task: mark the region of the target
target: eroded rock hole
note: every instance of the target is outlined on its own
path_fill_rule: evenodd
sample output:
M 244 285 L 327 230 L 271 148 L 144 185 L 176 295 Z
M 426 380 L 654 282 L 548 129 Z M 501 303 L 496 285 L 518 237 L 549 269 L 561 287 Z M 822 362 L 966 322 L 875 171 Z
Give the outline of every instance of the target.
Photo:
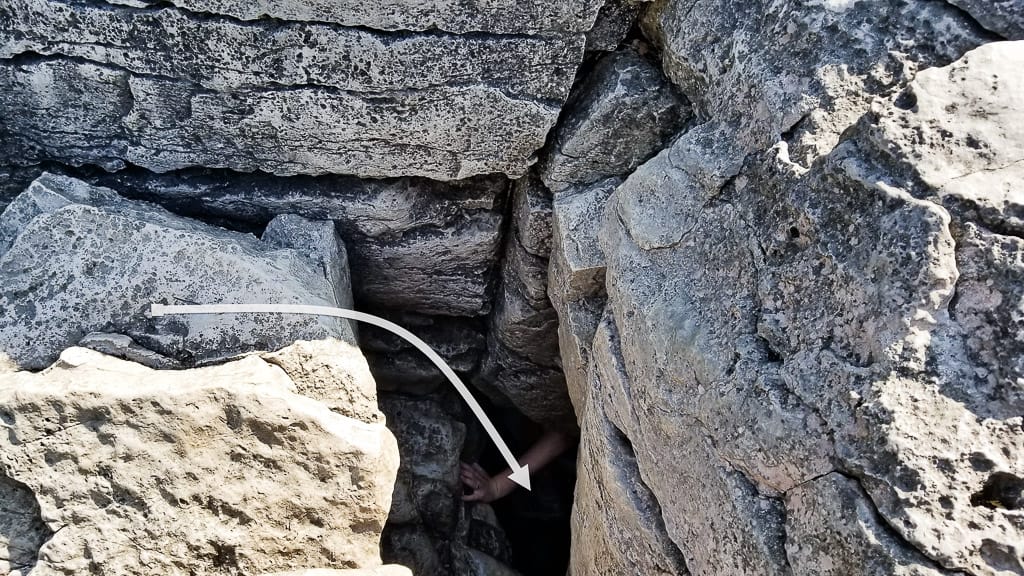
M 973 494 L 970 501 L 973 506 L 984 507 L 994 509 L 1017 510 L 1024 508 L 1024 479 L 1006 472 L 995 472 L 989 476 L 981 490 Z
M 5 573 L 17 570 L 26 575 L 35 566 L 41 546 L 52 537 L 53 533 L 42 520 L 39 505 L 32 490 L 20 482 L 0 474 L 0 572 Z

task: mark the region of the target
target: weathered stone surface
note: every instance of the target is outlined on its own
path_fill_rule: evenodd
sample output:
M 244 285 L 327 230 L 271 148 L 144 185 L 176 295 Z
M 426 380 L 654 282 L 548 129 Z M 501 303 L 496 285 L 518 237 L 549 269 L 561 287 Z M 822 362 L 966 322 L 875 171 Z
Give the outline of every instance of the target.
M 265 576 L 412 576 L 412 572 L 406 567 L 398 565 L 390 564 L 374 568 L 337 570 L 333 569 L 313 569 L 282 572 L 264 575 Z
M 690 116 L 690 109 L 658 68 L 631 47 L 604 57 L 573 95 L 567 105 L 569 112 L 562 120 L 554 136 L 553 144 L 541 167 L 540 176 L 550 190 L 558 192 L 574 185 L 589 184 L 611 176 L 624 176 L 655 153 L 680 129 Z
M 664 72 L 683 91 L 701 117 L 739 125 L 733 141 L 741 160 L 748 152 L 761 151 L 783 137 L 789 142 L 792 160 L 806 166 L 833 147 L 842 131 L 867 110 L 874 95 L 895 91 L 907 83 L 918 69 L 948 64 L 968 50 L 994 38 L 949 3 L 924 0 L 893 2 L 882 0 L 796 4 L 787 2 L 715 0 L 701 3 L 698 10 L 692 2 L 660 0 L 645 12 L 641 22 L 647 37 L 660 45 Z
M 611 357 L 603 357 L 604 371 L 592 366 L 588 379 L 588 387 L 583 392 L 590 396 L 586 412 L 577 410 L 581 417 L 581 435 L 575 503 L 573 511 L 573 538 L 570 574 L 581 576 L 593 574 L 689 575 L 681 553 L 666 532 L 661 509 L 641 475 L 629 440 L 607 419 L 603 402 L 605 394 L 603 379 L 613 376 L 625 378 L 626 374 L 607 370 L 614 361 Z M 602 335 L 606 340 L 611 335 L 606 331 Z
M 532 170 L 528 175 L 517 181 L 513 188 L 513 206 L 515 221 L 515 227 L 518 233 L 520 243 L 527 252 L 546 259 L 550 253 L 551 237 L 552 201 L 551 194 Z
M 398 462 L 395 440 L 382 423 L 369 424 L 336 414 L 321 403 L 295 394 L 295 387 L 283 371 L 253 356 L 219 366 L 185 371 L 156 371 L 78 347 L 63 352 L 59 363 L 41 373 L 20 372 L 0 378 L 0 403 L 7 432 L 1 436 L 0 466 L 4 477 L 29 490 L 51 535 L 41 547 L 33 574 L 193 574 L 265 573 L 293 569 L 297 566 L 370 567 L 379 565 L 378 538 L 386 516 Z
M 921 553 L 902 547 L 898 537 L 879 519 L 876 511 L 856 481 L 834 472 L 796 487 L 787 494 L 786 505 L 787 556 L 794 573 L 812 576 L 841 575 L 849 574 L 851 566 L 856 568 L 858 574 L 883 576 L 896 575 L 935 576 L 950 572 L 936 569 Z M 823 558 L 822 551 L 828 551 L 828 558 Z
M 40 548 L 53 537 L 53 532 L 42 519 L 39 505 L 32 491 L 27 486 L 0 473 L 0 501 L 3 505 L 0 509 L 0 570 L 4 573 L 29 573 L 36 564 Z
M 240 315 L 227 320 L 216 316 L 148 318 L 149 303 L 283 303 L 337 306 L 347 290 L 347 271 L 339 269 L 324 270 L 323 262 L 344 263 L 344 254 L 323 254 L 312 261 L 308 256 L 316 245 L 301 250 L 277 249 L 250 236 L 226 231 L 173 215 L 153 205 L 125 200 L 108 189 L 94 187 L 70 178 L 46 175 L 34 182 L 0 217 L 0 308 L 10 312 L 0 319 L 0 350 L 25 368 L 41 368 L 53 361 L 58 353 L 92 331 L 119 332 L 157 353 L 185 362 L 208 361 L 255 349 L 278 349 L 298 339 L 311 340 L 334 337 L 350 342 L 356 341 L 347 322 L 308 316 Z
M 256 3 L 243 0 L 171 0 L 170 4 L 192 11 L 222 14 L 245 20 L 252 20 L 268 17 L 277 19 L 334 23 L 380 30 L 407 31 L 489 32 L 500 34 L 539 34 L 557 32 L 585 32 L 590 28 L 600 4 L 594 0 L 575 2 L 568 0 L 528 0 L 524 1 L 488 0 L 473 3 L 471 9 L 464 3 L 452 0 L 436 0 L 426 3 L 417 0 L 351 1 L 341 3 L 328 0 L 264 0 Z M 112 4 L 145 7 L 149 4 L 146 0 L 107 0 Z
M 556 366 L 558 357 L 557 332 L 557 317 L 547 297 L 546 290 L 547 261 L 529 253 L 519 244 L 517 233 L 513 232 L 507 242 L 502 271 L 502 282 L 497 293 L 494 311 L 490 319 L 491 332 L 505 347 L 539 366 Z
M 587 32 L 586 50 L 590 52 L 595 51 L 614 51 L 620 46 L 634 25 L 647 0 L 607 0 L 599 11 L 593 27 Z
M 360 333 L 360 344 L 366 355 L 379 390 L 407 394 L 421 395 L 435 392 L 440 388 L 448 388 L 450 384 L 445 376 L 425 355 L 405 340 L 391 333 L 366 325 Z M 486 347 L 483 322 L 479 320 L 453 317 L 431 317 L 408 313 L 397 314 L 392 312 L 376 310 L 375 314 L 389 319 L 408 329 L 422 339 L 442 357 L 459 374 L 469 374 L 477 368 Z
M 532 421 L 543 425 L 570 430 L 575 427 L 575 416 L 566 390 L 565 379 L 560 369 L 538 365 L 527 358 L 516 353 L 498 339 L 495 334 L 490 333 L 487 342 L 488 353 L 483 360 L 479 371 L 472 380 L 473 385 L 487 395 L 494 402 L 502 406 L 513 406 Z
M 624 389 L 608 389 L 602 408 L 635 449 L 638 468 L 662 510 L 666 530 L 694 573 L 736 574 L 841 573 L 1024 573 L 1018 491 L 1023 484 L 1019 344 L 1020 265 L 1024 245 L 1013 235 L 1021 178 L 1018 169 L 1023 106 L 1014 70 L 1024 64 L 1024 48 L 1015 43 L 985 45 L 951 66 L 921 71 L 906 92 L 895 90 L 870 111 L 859 92 L 844 97 L 832 83 L 827 122 L 807 125 L 802 142 L 838 143 L 808 168 L 791 161 L 786 142 L 752 154 L 752 129 L 772 131 L 759 115 L 746 124 L 712 121 L 686 135 L 631 176 L 610 199 L 601 233 L 608 301 L 621 350 Z M 968 24 L 948 29 L 939 49 L 930 46 L 927 27 L 910 55 L 923 58 L 953 48 Z M 851 524 L 836 512 L 869 506 L 862 524 Z M 838 35 L 823 54 L 839 57 L 846 38 Z M 837 470 L 859 486 L 827 486 Z M 864 17 L 857 4 L 828 18 Z M 833 508 L 807 504 L 803 497 L 828 500 Z M 712 19 L 720 15 L 710 8 L 693 16 Z M 869 41 L 851 62 L 873 52 Z M 851 64 L 849 82 L 864 82 Z
M 554 123 L 583 53 L 584 36 L 573 32 L 539 36 L 474 34 L 456 35 L 431 32 L 394 34 L 313 23 L 270 20 L 247 22 L 195 13 L 172 7 L 130 7 L 64 0 L 12 0 L 0 8 L 0 84 L 5 85 L 0 110 L 7 119 L 0 143 L 8 154 L 33 161 L 55 159 L 72 165 L 92 164 L 116 168 L 127 162 L 160 172 L 193 166 L 221 167 L 248 172 L 258 170 L 282 175 L 339 173 L 371 177 L 417 175 L 446 180 L 498 172 L 521 176 Z M 559 14 L 565 6 L 551 6 Z
M 351 259 L 353 288 L 361 305 L 393 307 L 400 303 L 403 309 L 414 312 L 456 315 L 479 315 L 487 312 L 495 262 L 499 258 L 502 214 L 508 182 L 503 178 L 484 177 L 448 183 L 412 178 L 373 180 L 334 176 L 281 178 L 213 170 L 189 170 L 160 175 L 138 170 L 127 170 L 108 175 L 95 175 L 89 180 L 112 188 L 129 197 L 155 201 L 179 213 L 207 219 L 217 217 L 261 224 L 286 211 L 313 219 L 334 220 L 348 248 Z
M 586 187 L 579 187 L 557 194 L 553 203 L 553 244 L 549 270 L 549 295 L 557 310 L 564 310 L 564 303 L 590 296 L 599 296 L 604 292 L 605 272 L 605 259 L 598 241 L 598 233 L 606 201 L 620 183 L 621 179 L 611 178 Z
M 602 315 L 605 298 L 601 297 L 589 297 L 561 303 L 561 307 L 556 310 L 559 315 L 558 334 L 559 349 L 561 354 L 561 367 L 565 376 L 567 391 L 574 407 L 578 422 L 582 420 L 588 400 L 588 377 L 591 361 L 593 339 Z
M 1000 35 L 1009 40 L 1024 40 L 1024 5 L 1012 0 L 998 0 L 994 1 L 974 0 L 950 0 L 951 4 L 958 6 L 967 12 L 987 29 Z
M 261 354 L 263 360 L 282 369 L 294 383 L 298 392 L 304 396 L 320 401 L 336 413 L 370 423 L 383 421 L 383 417 L 377 407 L 377 389 L 366 360 L 358 348 L 350 343 L 331 339 L 315 341 L 299 341 L 278 351 Z
M 382 554 L 385 560 L 409 566 L 417 576 L 434 576 L 487 574 L 476 567 L 481 564 L 496 570 L 493 574 L 504 574 L 508 570 L 502 563 L 467 545 L 475 540 L 473 530 L 480 524 L 469 521 L 461 501 L 462 485 L 458 478 L 458 470 L 467 428 L 444 409 L 442 397 L 412 397 L 388 394 L 381 397 L 381 406 L 398 441 L 402 464 L 399 470 L 392 506 L 382 543 Z M 501 531 L 498 527 L 490 526 L 488 532 Z
M 465 436 L 465 427 L 448 415 L 436 401 L 430 398 L 412 398 L 394 395 L 382 395 L 380 405 L 398 442 L 402 465 L 399 470 L 389 522 L 396 524 L 418 524 L 438 535 L 454 534 L 461 512 L 461 485 L 458 478 L 459 461 Z

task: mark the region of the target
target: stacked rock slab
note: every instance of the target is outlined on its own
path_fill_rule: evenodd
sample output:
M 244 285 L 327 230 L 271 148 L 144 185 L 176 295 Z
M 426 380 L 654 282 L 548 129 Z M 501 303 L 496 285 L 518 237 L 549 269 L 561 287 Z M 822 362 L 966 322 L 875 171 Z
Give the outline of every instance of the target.
M 397 446 L 377 406 L 375 385 L 348 322 L 247 315 L 164 321 L 146 317 L 149 302 L 272 302 L 352 306 L 345 249 L 332 224 L 284 214 L 271 221 L 261 239 L 208 226 L 67 177 L 44 175 L 13 201 L 0 218 L 0 265 L 5 315 L 0 320 L 6 374 L 0 378 L 0 418 L 5 431 L 0 458 L 0 487 L 5 497 L 0 516 L 0 544 L 5 569 L 38 574 L 238 574 L 257 574 L 319 568 L 372 568 L 380 565 L 379 541 L 391 502 L 398 461 Z M 128 361 L 73 345 L 78 341 L 132 360 Z M 225 357 L 268 348 L 235 361 Z M 199 362 L 217 365 L 184 370 Z
M 595 524 L 595 510 L 616 510 L 631 527 L 655 505 L 662 521 L 630 533 L 652 550 L 669 539 L 685 563 L 657 568 L 673 574 L 1024 574 L 1019 492 L 1024 484 L 1018 318 L 1009 309 L 1020 305 L 1019 205 L 1023 105 L 1017 73 L 1024 47 L 1001 41 L 956 7 L 931 2 L 792 5 L 722 1 L 693 5 L 662 1 L 645 15 L 645 32 L 661 46 L 664 69 L 696 105 L 701 122 L 628 177 L 609 198 L 599 236 L 606 266 L 607 322 L 592 341 L 584 429 L 603 415 L 619 433 L 619 446 L 635 454 L 636 477 L 652 500 L 635 499 L 625 513 L 608 465 L 592 447 L 601 434 L 585 435 L 574 522 L 578 531 Z M 617 569 L 630 555 L 596 536 L 577 539 L 573 552 L 573 574 Z
M 344 248 L 330 224 L 286 216 L 268 226 L 264 241 L 173 215 L 152 204 L 125 200 L 110 190 L 65 177 L 44 174 L 7 208 L 0 219 L 0 300 L 6 313 L 0 320 L 0 349 L 23 368 L 38 369 L 49 365 L 63 349 L 74 344 L 89 333 L 99 331 L 124 334 L 157 353 L 185 363 L 207 362 L 256 349 L 277 349 L 297 339 L 316 340 L 331 337 L 355 343 L 349 322 L 305 316 L 241 315 L 228 322 L 215 317 L 149 318 L 150 303 L 270 303 L 336 306 L 350 304 L 351 294 Z M 298 251 L 288 245 L 303 245 Z
M 162 3 L 49 0 L 12 0 L 0 8 L 0 81 L 5 87 L 0 106 L 5 121 L 2 144 L 6 154 L 30 163 L 52 158 L 71 165 L 94 164 L 117 170 L 129 163 L 159 172 L 194 166 L 216 167 L 281 174 L 348 174 L 371 177 L 415 175 L 447 180 L 489 173 L 522 174 L 557 117 L 583 53 L 586 33 L 602 2 L 493 2 L 480 9 L 468 9 L 459 2 L 445 1 L 416 8 L 412 2 L 370 3 L 332 7 L 331 3 L 307 0 L 278 3 L 267 11 L 244 2 L 200 1 Z

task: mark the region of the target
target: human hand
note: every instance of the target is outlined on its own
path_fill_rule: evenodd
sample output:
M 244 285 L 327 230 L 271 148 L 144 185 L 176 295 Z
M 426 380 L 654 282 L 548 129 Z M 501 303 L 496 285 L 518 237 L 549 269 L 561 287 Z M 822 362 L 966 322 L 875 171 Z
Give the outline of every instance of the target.
M 461 469 L 460 476 L 462 483 L 473 491 L 469 494 L 463 495 L 462 500 L 469 501 L 491 502 L 503 496 L 495 479 L 490 477 L 480 465 L 475 463 L 473 464 L 461 463 Z

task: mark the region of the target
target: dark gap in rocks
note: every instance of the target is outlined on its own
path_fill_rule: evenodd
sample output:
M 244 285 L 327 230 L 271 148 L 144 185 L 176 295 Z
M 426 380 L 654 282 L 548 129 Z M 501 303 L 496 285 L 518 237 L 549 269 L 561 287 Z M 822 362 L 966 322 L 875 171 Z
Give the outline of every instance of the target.
M 576 449 L 572 447 L 540 471 L 531 471 L 532 490 L 517 489 L 507 496 L 492 503 L 499 522 L 506 534 L 511 547 L 511 566 L 526 576 L 564 576 L 567 572 L 570 554 L 570 526 L 576 477 Z M 514 454 L 519 456 L 531 447 L 545 431 L 512 407 L 498 406 L 477 395 L 483 407 Z M 467 457 L 471 462 L 473 453 L 480 455 L 475 459 L 492 475 L 505 469 L 507 465 L 494 445 L 479 426 L 474 425 L 470 435 L 474 442 L 467 442 Z
M 0 555 L 0 566 L 6 564 L 10 571 L 20 570 L 22 574 L 28 574 L 36 563 L 40 548 L 51 539 L 54 533 L 42 520 L 39 505 L 33 492 L 28 486 L 9 477 L 0 472 Z
M 974 507 L 984 507 L 992 509 L 1017 510 L 1024 508 L 1024 478 L 1005 472 L 999 471 L 990 475 L 980 490 L 972 495 L 970 501 Z

